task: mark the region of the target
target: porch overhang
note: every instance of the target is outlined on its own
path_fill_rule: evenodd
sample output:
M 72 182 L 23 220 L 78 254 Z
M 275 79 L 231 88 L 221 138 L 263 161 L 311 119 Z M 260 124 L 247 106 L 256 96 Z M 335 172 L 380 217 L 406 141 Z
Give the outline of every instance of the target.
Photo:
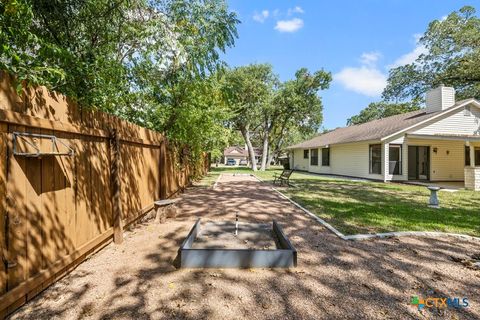
M 463 141 L 473 141 L 471 142 L 479 141 L 480 143 L 480 135 L 473 135 L 475 136 L 469 135 L 436 135 L 414 134 L 406 134 L 406 137 L 414 139 L 437 140 L 442 140 Z

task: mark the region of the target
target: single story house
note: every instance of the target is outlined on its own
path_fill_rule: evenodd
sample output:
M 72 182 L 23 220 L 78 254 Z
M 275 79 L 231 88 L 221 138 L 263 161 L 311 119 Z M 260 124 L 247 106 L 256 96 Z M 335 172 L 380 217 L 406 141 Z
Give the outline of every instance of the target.
M 249 158 L 247 147 L 232 146 L 224 149 L 223 158 L 223 164 L 227 164 L 228 160 L 232 159 L 235 161 L 236 165 L 240 165 L 240 161 L 245 161 L 249 164 L 250 163 Z M 260 161 L 262 153 L 261 153 L 260 149 L 256 148 L 254 148 L 255 156 L 257 163 Z
M 224 149 L 223 158 L 223 163 L 227 165 L 227 161 L 232 159 L 235 161 L 236 165 L 239 165 L 241 160 L 246 161 L 247 161 L 248 155 L 248 153 L 246 149 L 239 147 L 235 146 L 231 146 Z
M 426 96 L 426 108 L 416 111 L 397 115 L 361 124 L 337 129 L 289 147 L 291 168 L 315 173 L 340 175 L 387 181 L 404 181 L 408 180 L 427 181 L 463 181 L 467 189 L 480 190 L 480 102 L 472 98 L 455 102 L 455 89 L 450 87 L 441 86 L 429 91 Z

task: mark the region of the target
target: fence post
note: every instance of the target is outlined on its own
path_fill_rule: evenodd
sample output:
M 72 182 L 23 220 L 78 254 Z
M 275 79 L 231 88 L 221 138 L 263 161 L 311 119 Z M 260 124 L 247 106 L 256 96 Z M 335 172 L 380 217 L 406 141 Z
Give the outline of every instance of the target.
M 159 163 L 160 169 L 159 167 L 160 177 L 160 199 L 166 199 L 167 197 L 167 179 L 166 152 L 167 152 L 166 143 L 165 139 L 164 139 L 161 144 L 160 151 L 160 159 Z
M 117 130 L 113 129 L 111 132 L 111 137 L 110 139 L 112 154 L 111 172 L 112 176 L 112 198 L 113 220 L 113 225 L 114 243 L 119 244 L 123 243 L 123 229 L 122 216 L 121 193 L 121 181 L 120 177 L 121 171 L 120 169 L 121 163 L 120 142 Z

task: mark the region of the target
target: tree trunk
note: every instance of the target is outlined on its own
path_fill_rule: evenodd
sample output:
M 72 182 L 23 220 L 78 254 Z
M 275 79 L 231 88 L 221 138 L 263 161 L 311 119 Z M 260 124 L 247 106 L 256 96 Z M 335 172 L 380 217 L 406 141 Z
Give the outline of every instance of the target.
M 247 147 L 251 163 L 251 167 L 253 171 L 257 171 L 256 161 L 255 157 L 255 153 L 250 139 L 250 133 L 248 129 L 249 128 L 242 128 L 241 131 L 242 135 L 244 138 L 245 142 L 247 145 Z
M 274 155 L 274 154 L 273 150 L 269 149 L 268 158 L 267 167 L 268 169 L 273 159 Z
M 261 166 L 260 170 L 263 171 L 265 171 L 267 163 L 268 152 L 269 148 L 269 141 L 268 132 L 265 132 L 263 139 L 263 143 L 262 156 Z

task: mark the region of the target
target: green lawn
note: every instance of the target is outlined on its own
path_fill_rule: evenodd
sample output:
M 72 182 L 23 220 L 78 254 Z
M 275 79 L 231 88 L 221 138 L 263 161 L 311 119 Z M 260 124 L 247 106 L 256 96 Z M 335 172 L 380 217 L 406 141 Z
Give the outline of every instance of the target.
M 309 210 L 330 223 L 346 235 L 360 233 L 399 231 L 438 231 L 458 233 L 480 236 L 480 192 L 467 191 L 449 192 L 440 192 L 439 197 L 442 208 L 436 209 L 428 208 L 427 204 L 429 196 L 429 192 L 425 187 L 413 186 L 396 183 L 364 182 L 360 181 L 341 180 L 310 174 L 294 172 L 290 178 L 295 187 L 281 189 L 284 193 Z M 248 168 L 225 167 L 213 168 L 206 181 L 212 184 L 221 172 L 233 172 L 254 173 Z M 271 181 L 274 173 L 280 173 L 282 169 L 277 168 L 262 172 L 255 172 L 257 176 L 264 180 Z

